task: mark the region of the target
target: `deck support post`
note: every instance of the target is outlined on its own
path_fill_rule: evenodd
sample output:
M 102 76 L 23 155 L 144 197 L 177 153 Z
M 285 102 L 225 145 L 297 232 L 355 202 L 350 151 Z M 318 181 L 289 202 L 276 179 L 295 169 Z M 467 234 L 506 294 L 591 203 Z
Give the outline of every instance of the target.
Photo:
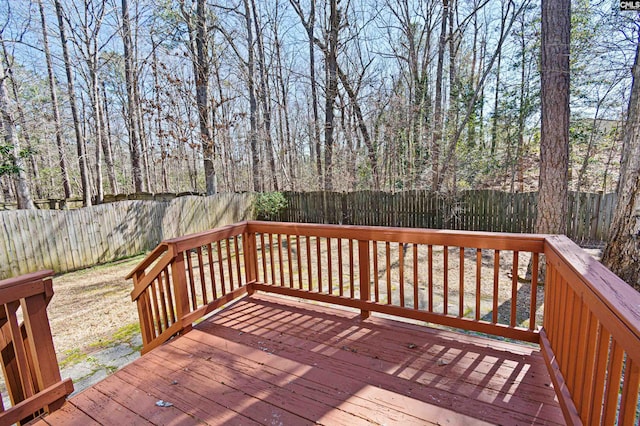
M 365 302 L 370 302 L 370 264 L 369 241 L 358 240 L 359 272 L 360 301 L 361 300 Z M 368 310 L 361 309 L 361 319 L 367 319 L 370 315 L 370 311 Z

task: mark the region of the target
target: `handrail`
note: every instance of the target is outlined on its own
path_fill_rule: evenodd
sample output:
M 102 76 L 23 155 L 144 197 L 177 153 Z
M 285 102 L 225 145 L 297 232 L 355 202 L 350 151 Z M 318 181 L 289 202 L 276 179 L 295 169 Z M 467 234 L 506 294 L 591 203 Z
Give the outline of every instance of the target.
M 136 267 L 127 277 L 133 279 L 134 285 L 131 294 L 132 301 L 136 302 L 140 319 L 143 348 L 144 354 L 177 334 L 187 332 L 195 321 L 226 303 L 246 294 L 248 279 L 242 280 L 241 274 L 245 269 L 246 261 L 244 257 L 247 250 L 244 248 L 246 221 L 237 224 L 176 238 L 165 240 Z
M 547 279 L 544 327 L 542 331 L 542 351 L 550 370 L 567 421 L 576 424 L 615 424 L 626 425 L 637 424 L 637 416 L 640 376 L 640 294 L 602 265 L 585 253 L 574 243 L 565 236 L 549 236 L 545 244 L 545 252 L 547 259 Z
M 66 398 L 73 390 L 73 385 L 70 379 L 62 380 L 54 349 L 46 308 L 53 295 L 52 280 L 53 271 L 46 270 L 0 281 L 0 338 L 0 358 L 3 364 L 4 379 L 12 406 L 7 409 L 0 403 L 0 424 L 10 424 L 27 422 L 45 412 L 51 412 L 60 407 Z M 18 323 L 21 315 L 24 322 Z

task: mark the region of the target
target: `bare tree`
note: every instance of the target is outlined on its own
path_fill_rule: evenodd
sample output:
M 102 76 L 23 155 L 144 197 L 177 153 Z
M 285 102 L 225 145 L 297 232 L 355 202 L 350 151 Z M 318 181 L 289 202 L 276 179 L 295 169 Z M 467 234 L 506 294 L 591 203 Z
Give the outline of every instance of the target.
M 122 0 L 122 34 L 124 50 L 125 74 L 127 97 L 127 108 L 126 112 L 128 129 L 134 190 L 141 193 L 144 189 L 144 183 L 141 165 L 140 138 L 137 118 L 139 101 L 134 85 L 137 84 L 134 75 L 134 68 L 131 31 L 128 4 L 128 0 Z M 57 4 L 60 1 L 56 0 Z
M 85 141 L 80 126 L 80 118 L 77 107 L 75 91 L 73 70 L 68 50 L 64 19 L 64 12 L 60 0 L 54 0 L 60 35 L 60 39 L 66 71 L 68 94 L 74 127 L 82 187 L 83 199 L 83 205 L 88 206 L 92 205 L 91 198 L 90 183 L 88 174 L 87 161 L 85 149 Z
M 62 178 L 63 189 L 65 198 L 71 198 L 71 190 L 65 157 L 62 136 L 62 126 L 57 95 L 57 85 L 54 75 L 51 55 L 49 47 L 48 38 L 47 25 L 42 0 L 38 0 L 38 4 L 41 20 L 43 39 L 43 46 L 47 67 L 47 72 L 49 84 L 49 90 L 51 101 L 55 129 L 56 143 L 58 154 L 58 161 Z
M 5 71 L 3 60 L 0 60 L 0 113 L 2 117 L 2 128 L 6 145 L 10 151 L 10 162 L 12 163 L 11 172 L 13 179 L 19 209 L 35 209 L 27 182 L 27 177 L 24 168 L 16 126 L 16 120 L 14 114 L 15 108 L 7 90 L 8 76 Z

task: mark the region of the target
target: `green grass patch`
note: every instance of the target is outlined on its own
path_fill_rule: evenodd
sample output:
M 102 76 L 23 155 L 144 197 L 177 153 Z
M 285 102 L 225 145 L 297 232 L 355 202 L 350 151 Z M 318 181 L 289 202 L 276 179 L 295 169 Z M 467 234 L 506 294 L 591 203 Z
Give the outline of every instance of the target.
M 116 332 L 112 334 L 110 338 L 101 339 L 98 341 L 90 344 L 90 347 L 94 349 L 101 349 L 111 347 L 121 343 L 129 343 L 135 336 L 140 334 L 140 326 L 138 322 L 136 322 L 124 326 L 119 328 Z

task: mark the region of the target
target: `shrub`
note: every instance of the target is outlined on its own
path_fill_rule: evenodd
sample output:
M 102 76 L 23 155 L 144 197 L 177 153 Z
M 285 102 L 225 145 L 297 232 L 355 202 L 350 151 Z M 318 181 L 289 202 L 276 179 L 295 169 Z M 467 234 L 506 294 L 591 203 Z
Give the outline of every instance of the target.
M 281 192 L 269 192 L 265 193 L 258 193 L 255 202 L 255 212 L 257 220 L 272 220 L 276 218 L 279 212 L 280 212 L 287 207 L 287 200 Z

